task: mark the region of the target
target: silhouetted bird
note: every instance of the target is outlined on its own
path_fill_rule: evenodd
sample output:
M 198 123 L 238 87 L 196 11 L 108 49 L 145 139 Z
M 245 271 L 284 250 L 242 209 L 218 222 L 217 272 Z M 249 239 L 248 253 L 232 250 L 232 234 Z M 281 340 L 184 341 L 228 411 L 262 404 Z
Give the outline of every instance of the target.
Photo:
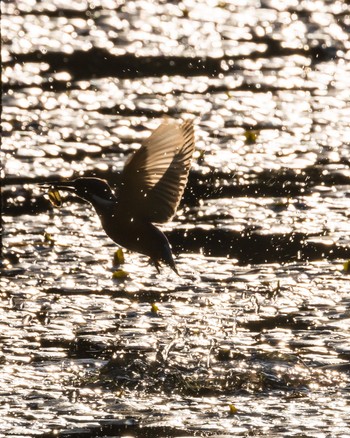
M 152 223 L 162 223 L 168 221 L 175 213 L 187 182 L 191 161 L 195 146 L 193 124 L 191 120 L 179 125 L 174 122 L 165 121 L 144 141 L 142 145 L 127 161 L 121 176 L 121 184 L 115 195 L 108 183 L 104 180 L 96 178 L 79 178 L 72 181 L 47 183 L 43 185 L 52 190 L 63 190 L 71 192 L 92 204 L 96 211 L 107 234 L 113 241 L 127 249 L 149 256 L 159 272 L 160 261 L 166 263 L 178 274 L 167 237 Z

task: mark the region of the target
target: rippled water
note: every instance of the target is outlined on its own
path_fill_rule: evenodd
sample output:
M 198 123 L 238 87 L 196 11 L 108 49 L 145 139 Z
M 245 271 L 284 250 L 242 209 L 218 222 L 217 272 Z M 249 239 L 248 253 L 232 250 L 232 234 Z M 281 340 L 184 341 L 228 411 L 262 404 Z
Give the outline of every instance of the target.
M 175 436 L 349 436 L 350 287 L 347 262 L 350 258 L 350 130 L 349 5 L 342 1 L 191 1 L 177 2 L 109 1 L 27 1 L 2 3 L 3 111 L 2 115 L 3 209 L 3 251 L 1 275 L 0 435 L 7 436 Z M 196 125 L 197 149 L 183 204 L 172 222 L 164 226 L 176 255 L 181 278 L 165 267 L 159 275 L 139 254 L 125 253 L 127 278 L 113 279 L 115 245 L 106 237 L 90 207 L 66 198 L 61 209 L 54 209 L 35 183 L 86 174 L 104 177 L 117 185 L 125 159 L 166 115 L 172 118 L 193 117 Z

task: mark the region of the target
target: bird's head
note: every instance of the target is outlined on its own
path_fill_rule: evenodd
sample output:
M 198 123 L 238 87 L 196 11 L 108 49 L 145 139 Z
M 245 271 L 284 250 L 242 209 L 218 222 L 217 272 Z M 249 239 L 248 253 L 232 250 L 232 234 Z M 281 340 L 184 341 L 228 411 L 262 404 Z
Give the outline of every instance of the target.
M 115 202 L 116 199 L 113 193 L 111 188 L 105 180 L 97 178 L 87 177 L 81 177 L 83 178 L 78 178 L 72 181 L 67 181 L 51 182 L 47 184 L 42 184 L 47 188 L 71 192 L 77 196 L 89 202 L 95 206 L 100 205 L 104 203 Z

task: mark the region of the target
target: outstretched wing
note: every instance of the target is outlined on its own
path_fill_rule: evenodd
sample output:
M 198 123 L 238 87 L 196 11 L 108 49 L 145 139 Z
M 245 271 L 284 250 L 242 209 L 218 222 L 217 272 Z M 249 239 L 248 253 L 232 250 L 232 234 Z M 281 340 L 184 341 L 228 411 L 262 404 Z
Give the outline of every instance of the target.
M 186 121 L 181 125 L 166 121 L 160 125 L 133 155 L 127 162 L 122 174 L 122 182 L 119 192 L 119 199 L 120 207 L 132 215 L 144 217 L 150 221 L 160 223 L 169 220 L 174 214 L 179 203 L 186 185 L 192 157 L 195 147 L 193 121 Z

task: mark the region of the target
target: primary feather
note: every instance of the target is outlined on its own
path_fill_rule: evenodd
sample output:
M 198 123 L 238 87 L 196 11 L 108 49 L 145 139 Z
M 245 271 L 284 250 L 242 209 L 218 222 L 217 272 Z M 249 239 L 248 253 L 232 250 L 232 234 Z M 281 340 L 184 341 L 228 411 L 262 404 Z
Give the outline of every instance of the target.
M 162 223 L 170 219 L 175 213 L 182 196 L 187 180 L 195 145 L 193 123 L 189 120 L 180 125 L 170 121 L 162 123 L 132 156 L 125 166 L 122 176 L 122 183 L 119 194 L 119 201 L 121 206 L 132 215 L 145 217 L 151 222 Z

